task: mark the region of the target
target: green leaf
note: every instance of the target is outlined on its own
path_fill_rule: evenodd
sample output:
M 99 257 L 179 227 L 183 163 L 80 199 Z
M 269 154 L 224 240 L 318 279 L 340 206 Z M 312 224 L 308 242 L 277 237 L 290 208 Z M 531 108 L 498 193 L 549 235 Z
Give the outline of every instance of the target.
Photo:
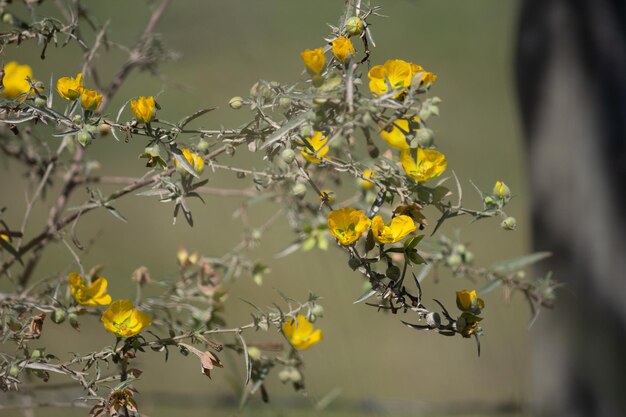
M 553 255 L 549 252 L 538 252 L 532 254 L 514 258 L 507 260 L 502 261 L 492 265 L 491 269 L 500 272 L 508 272 L 518 270 L 529 265 L 536 263 Z
M 425 236 L 426 235 L 421 235 L 413 237 L 412 238 L 405 241 L 405 248 L 408 250 L 406 251 L 414 249 L 417 245 Z
M 476 292 L 480 295 L 485 295 L 501 286 L 502 285 L 502 281 L 498 279 L 494 279 L 486 284 Z
M 302 244 L 302 250 L 304 251 L 308 251 L 315 247 L 316 243 L 317 243 L 315 237 L 307 237 Z
M 365 292 L 358 298 L 352 303 L 355 304 L 359 303 L 365 300 L 371 296 L 377 293 L 378 292 L 374 289 L 370 289 Z
M 184 118 L 178 123 L 178 128 L 182 129 L 189 123 L 199 117 L 203 115 L 216 109 L 217 108 L 213 107 L 211 108 L 204 108 Z

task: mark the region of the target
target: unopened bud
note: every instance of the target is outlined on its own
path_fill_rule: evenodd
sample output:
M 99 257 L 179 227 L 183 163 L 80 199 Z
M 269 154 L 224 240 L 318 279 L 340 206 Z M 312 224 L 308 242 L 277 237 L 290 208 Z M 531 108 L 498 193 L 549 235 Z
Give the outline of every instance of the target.
M 294 160 L 296 155 L 294 150 L 290 149 L 284 149 L 281 153 L 280 157 L 285 163 L 289 164 L 293 163 Z
M 292 195 L 296 197 L 301 198 L 305 195 L 307 190 L 305 185 L 300 183 L 298 183 L 293 186 L 291 190 Z
M 251 346 L 252 347 L 248 347 L 248 356 L 253 360 L 260 360 L 262 355 L 261 351 L 257 347 Z
M 425 148 L 429 148 L 433 145 L 434 141 L 434 134 L 432 130 L 427 128 L 420 128 L 419 130 L 418 128 L 416 135 L 418 143 L 421 147 Z
M 363 23 L 361 19 L 358 17 L 354 16 L 350 18 L 349 18 L 346 23 L 346 29 L 348 33 L 352 36 L 358 36 L 362 33 Z
M 98 133 L 102 136 L 106 136 L 111 133 L 111 126 L 105 123 L 102 123 L 98 125 Z
M 502 221 L 501 226 L 503 229 L 512 231 L 516 229 L 517 223 L 515 218 L 513 217 L 508 217 Z
M 279 380 L 283 383 L 290 381 L 290 379 L 291 373 L 289 369 L 284 369 L 280 371 L 278 375 Z
M 47 102 L 46 98 L 41 96 L 37 96 L 34 101 L 35 106 L 40 107 L 47 107 Z
M 311 313 L 314 314 L 319 317 L 323 317 L 324 313 L 324 307 L 318 304 L 315 304 L 311 309 Z
M 73 123 L 78 124 L 82 123 L 83 118 L 82 117 L 80 114 L 75 114 L 72 119 Z
M 45 85 L 42 81 L 38 81 L 34 83 L 34 87 L 39 91 L 40 91 L 44 90 L 45 86 Z
M 53 311 L 51 315 L 51 319 L 54 323 L 59 324 L 65 321 L 67 314 L 65 310 L 58 309 Z
M 447 257 L 446 262 L 447 265 L 452 268 L 456 268 L 460 266 L 463 262 L 462 257 L 458 254 L 454 253 Z
M 77 134 L 77 141 L 84 147 L 88 145 L 91 141 L 92 139 L 90 134 L 86 131 L 82 131 Z
M 281 97 L 279 100 L 279 106 L 285 109 L 289 108 L 291 106 L 292 100 L 291 98 L 287 97 Z
M 236 97 L 231 98 L 229 102 L 229 105 L 231 108 L 236 110 L 241 108 L 244 104 L 244 100 L 243 98 L 239 96 L 234 96 Z
M 203 139 L 202 139 L 198 142 L 197 146 L 197 150 L 200 152 L 205 153 L 207 152 L 209 148 L 209 144 Z
M 13 24 L 13 16 L 9 13 L 4 13 L 2 16 L 2 21 L 5 23 L 9 24 Z
M 497 181 L 494 186 L 493 190 L 493 194 L 499 198 L 506 200 L 510 199 L 511 195 L 511 192 L 509 187 L 504 183 L 500 181 Z

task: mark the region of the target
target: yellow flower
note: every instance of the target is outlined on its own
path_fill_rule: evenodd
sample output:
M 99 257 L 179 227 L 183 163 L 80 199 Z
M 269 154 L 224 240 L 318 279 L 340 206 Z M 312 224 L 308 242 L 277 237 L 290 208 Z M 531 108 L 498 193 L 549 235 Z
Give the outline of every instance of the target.
M 9 236 L 5 233 L 0 233 L 0 239 L 5 240 L 3 241 L 9 242 L 10 240 Z
M 351 59 L 355 52 L 355 50 L 351 40 L 343 36 L 341 36 L 332 41 L 332 51 L 335 57 L 344 63 L 348 60 Z
M 372 219 L 372 231 L 376 241 L 382 244 L 396 243 L 405 238 L 407 235 L 416 230 L 415 224 L 412 218 L 405 215 L 401 215 L 393 218 L 388 226 L 384 224 L 382 217 L 379 214 Z
M 319 329 L 314 330 L 313 324 L 307 320 L 305 316 L 301 314 L 298 314 L 296 320 L 292 319 L 288 322 L 282 324 L 282 329 L 283 333 L 294 347 L 298 350 L 303 350 L 308 348 L 317 343 L 323 339 L 322 331 Z
M 69 277 L 69 282 L 72 296 L 79 304 L 88 306 L 107 305 L 111 303 L 111 296 L 106 293 L 108 282 L 104 277 L 98 277 L 91 285 L 87 286 L 86 280 L 77 273 L 70 273 Z
M 94 90 L 84 89 L 83 87 L 81 94 L 81 104 L 84 109 L 90 111 L 96 111 L 101 104 L 103 97 L 98 91 Z
M 401 162 L 406 174 L 418 182 L 425 182 L 440 175 L 446 169 L 447 163 L 445 156 L 441 153 L 435 150 L 424 150 L 418 147 L 417 152 L 417 163 L 413 158 L 411 149 L 401 151 L 400 158 Z
M 391 90 L 402 88 L 393 98 L 398 98 L 410 85 L 413 73 L 411 64 L 402 60 L 387 60 L 384 65 L 379 65 L 372 67 L 368 73 L 369 83 L 370 90 L 375 94 L 382 95 L 390 91 L 388 84 L 391 86 Z
M 107 310 L 102 315 L 101 320 L 106 330 L 114 334 L 119 337 L 130 337 L 136 335 L 144 328 L 152 324 L 152 318 L 147 314 L 135 308 L 132 301 L 128 300 L 117 300 L 111 304 Z
M 188 148 L 184 148 L 181 150 L 184 156 L 187 161 L 193 168 L 195 172 L 199 174 L 203 171 L 204 167 L 204 161 L 202 157 L 198 154 L 191 151 Z M 184 174 L 188 172 L 184 168 L 179 166 L 178 160 L 174 159 L 174 164 L 179 172 Z
M 4 73 L 2 80 L 2 85 L 3 87 L 2 94 L 9 99 L 14 99 L 22 94 L 30 93 L 31 87 L 26 78 L 32 78 L 33 76 L 31 67 L 27 65 L 19 65 L 17 62 L 13 61 L 6 64 L 3 69 Z
M 364 179 L 359 178 L 358 183 L 359 187 L 366 190 L 372 188 L 374 185 L 374 183 L 366 180 Z M 372 179 L 374 179 L 376 176 L 374 171 L 369 169 L 365 169 L 363 172 L 363 178 Z
M 419 127 L 420 120 L 418 117 L 414 117 L 410 123 L 408 119 L 396 119 L 391 126 L 391 130 L 382 129 L 380 133 L 381 138 L 385 140 L 390 146 L 400 150 L 408 150 L 410 146 L 406 139 L 407 135 L 414 134 Z
M 313 75 L 319 75 L 322 71 L 324 67 L 325 63 L 325 58 L 324 53 L 322 48 L 318 48 L 313 50 L 307 49 L 301 53 L 301 56 L 305 66 L 306 66 L 308 72 Z
M 494 186 L 493 190 L 493 194 L 498 197 L 503 199 L 507 199 L 511 197 L 511 192 L 508 186 L 504 183 L 500 181 L 497 181 Z
M 303 157 L 310 162 L 317 164 L 321 162 L 321 160 L 315 156 L 324 157 L 329 150 L 329 146 L 325 144 L 327 144 L 328 138 L 323 136 L 322 132 L 316 131 L 313 137 L 305 138 L 307 142 L 311 145 L 315 152 L 312 152 L 309 148 L 305 146 L 305 149 L 300 152 Z
M 82 81 L 82 73 L 78 73 L 76 78 L 66 77 L 59 78 L 57 82 L 57 90 L 60 96 L 67 100 L 74 100 L 78 99 L 81 94 L 83 88 Z
M 369 227 L 371 223 L 370 219 L 361 211 L 351 208 L 343 208 L 341 209 L 331 211 L 328 216 L 328 227 L 330 232 L 342 245 L 347 246 L 356 242 Z
M 177 252 L 177 259 L 179 266 L 183 268 L 187 268 L 190 266 L 195 265 L 198 261 L 198 255 L 195 251 L 193 254 L 189 254 L 189 253 L 185 248 L 181 246 Z
M 153 120 L 156 113 L 156 105 L 155 100 L 153 96 L 146 97 L 140 96 L 136 99 L 132 99 L 130 102 L 130 107 L 138 122 L 143 123 L 148 123 Z
M 456 300 L 457 306 L 460 310 L 465 311 L 470 311 L 479 312 L 486 306 L 483 300 L 477 296 L 476 290 L 469 291 L 463 290 L 456 292 Z

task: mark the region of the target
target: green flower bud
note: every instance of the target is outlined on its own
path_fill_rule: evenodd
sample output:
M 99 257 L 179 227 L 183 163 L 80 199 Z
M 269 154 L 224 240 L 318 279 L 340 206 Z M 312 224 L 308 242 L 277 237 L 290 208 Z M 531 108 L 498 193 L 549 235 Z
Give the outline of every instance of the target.
M 517 225 L 516 220 L 514 217 L 508 217 L 502 221 L 501 226 L 504 230 L 508 230 L 510 231 L 515 230 Z
M 465 263 L 470 264 L 473 262 L 475 257 L 473 253 L 469 251 L 466 251 L 463 255 L 463 259 Z
M 307 320 L 312 323 L 313 323 L 317 320 L 317 316 L 316 315 L 311 313 L 307 316 Z
M 77 134 L 77 141 L 84 147 L 88 145 L 91 142 L 92 138 L 90 134 L 87 131 L 83 130 Z
M 349 35 L 354 36 L 358 36 L 362 33 L 363 27 L 363 23 L 361 19 L 358 17 L 354 16 L 350 18 L 349 18 L 346 23 L 346 29 Z
M 463 260 L 461 256 L 459 254 L 453 253 L 447 257 L 446 262 L 447 265 L 452 268 L 456 268 L 460 266 L 462 264 Z
M 314 314 L 319 317 L 323 317 L 324 313 L 324 307 L 318 304 L 315 304 L 311 309 L 311 313 Z
M 73 116 L 72 121 L 76 124 L 81 124 L 83 120 L 81 115 L 79 114 L 77 114 Z
M 305 125 L 301 127 L 299 131 L 299 135 L 304 138 L 309 138 L 313 136 L 314 136 L 315 133 L 311 125 Z
M 302 380 L 302 376 L 300 372 L 295 368 L 291 368 L 290 376 L 290 380 L 295 383 L 299 382 Z
M 38 90 L 43 90 L 45 88 L 45 84 L 41 81 L 38 81 L 34 83 L 34 87 Z
M 257 347 L 251 346 L 252 347 L 248 347 L 248 355 L 250 358 L 251 359 L 257 361 L 261 359 L 262 355 L 261 351 Z
M 279 106 L 282 108 L 286 109 L 290 107 L 292 102 L 292 99 L 288 97 L 281 97 L 279 100 Z
M 463 254 L 466 250 L 466 246 L 462 244 L 457 244 L 453 246 L 453 251 L 459 254 Z
M 296 155 L 294 150 L 290 149 L 284 149 L 281 153 L 280 157 L 285 163 L 289 164 L 293 163 L 294 160 Z
M 52 312 L 51 319 L 54 323 L 59 324 L 65 321 L 67 314 L 65 310 L 57 309 Z
M 237 110 L 241 108 L 245 103 L 244 99 L 243 98 L 239 96 L 234 96 L 236 97 L 231 98 L 229 102 L 229 106 L 233 109 Z
M 494 208 L 498 208 L 499 206 L 498 202 L 491 196 L 485 196 L 484 201 L 485 206 L 490 209 Z
M 88 125 L 85 126 L 85 130 L 93 135 L 97 134 L 98 128 L 97 126 L 88 124 Z
M 33 359 L 41 358 L 42 354 L 41 350 L 37 349 L 34 349 L 31 353 L 30 358 Z
M 434 133 L 431 129 L 425 128 L 420 128 L 419 130 L 418 128 L 416 135 L 418 143 L 421 147 L 425 148 L 429 148 L 433 145 L 434 141 Z
M 9 13 L 7 12 L 2 15 L 2 21 L 5 23 L 9 24 L 13 24 L 13 16 Z
M 144 149 L 144 153 L 154 158 L 160 156 L 160 150 L 158 145 L 152 145 L 154 146 L 147 147 Z
M 47 101 L 45 97 L 41 96 L 37 96 L 34 101 L 34 104 L 38 107 L 47 107 Z
M 207 152 L 209 148 L 209 144 L 203 139 L 202 139 L 198 142 L 197 146 L 197 150 L 200 152 L 205 153 Z
M 20 371 L 19 367 L 15 365 L 11 365 L 9 372 L 9 375 L 13 377 L 17 377 L 18 376 Z
M 285 368 L 286 369 L 281 370 L 278 375 L 279 380 L 283 383 L 290 381 L 291 377 L 291 372 L 289 369 Z
M 306 193 L 307 189 L 305 185 L 300 183 L 297 183 L 292 187 L 291 191 L 292 195 L 298 198 L 303 198 Z

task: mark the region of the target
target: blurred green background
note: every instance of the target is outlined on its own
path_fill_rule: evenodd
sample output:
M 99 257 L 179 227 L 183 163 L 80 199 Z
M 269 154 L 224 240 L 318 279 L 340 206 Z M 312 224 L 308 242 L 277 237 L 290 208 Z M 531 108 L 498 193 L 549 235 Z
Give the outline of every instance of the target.
M 272 402 L 266 406 L 257 397 L 240 413 L 232 402 L 243 380 L 244 364 L 239 357 L 224 355 L 226 367 L 213 373 L 213 381 L 200 374 L 197 360 L 174 354 L 166 364 L 158 353 L 140 356 L 144 373 L 138 385 L 140 410 L 153 417 L 182 413 L 192 416 L 235 415 L 255 416 L 322 415 L 490 415 L 481 407 L 502 406 L 505 415 L 524 415 L 518 406 L 529 402 L 529 341 L 534 331 L 527 331 L 528 308 L 519 296 L 506 306 L 499 291 L 487 295 L 481 357 L 477 358 L 474 341 L 410 331 L 396 318 L 351 302 L 362 293 L 362 279 L 346 267 L 344 254 L 336 250 L 299 253 L 277 260 L 272 256 L 295 238 L 284 225 L 265 235 L 261 247 L 252 254 L 270 265 L 272 271 L 261 288 L 245 277 L 232 287 L 225 314 L 231 325 L 248 323 L 251 310 L 239 297 L 264 307 L 280 300 L 274 287 L 297 299 L 305 299 L 309 290 L 322 296 L 327 315 L 317 323 L 323 330 L 326 340 L 305 352 L 307 395 L 297 394 L 274 378 L 267 384 Z M 519 230 L 513 233 L 500 230 L 498 219 L 469 224 L 466 218 L 450 221 L 442 232 L 452 236 L 458 229 L 481 265 L 529 252 L 529 205 L 519 124 L 512 81 L 513 43 L 515 37 L 517 1 L 485 0 L 377 0 L 387 18 L 370 19 L 376 45 L 370 58 L 376 64 L 395 57 L 419 63 L 440 77 L 430 92 L 442 98 L 441 116 L 429 122 L 450 165 L 463 181 L 467 205 L 480 203 L 467 180 L 472 179 L 481 189 L 490 190 L 497 178 L 506 182 L 516 194 L 508 213 L 518 218 Z M 198 122 L 204 127 L 235 127 L 249 115 L 227 108 L 229 97 L 245 94 L 258 78 L 292 83 L 300 77 L 302 66 L 299 54 L 303 49 L 321 46 L 329 23 L 335 24 L 343 8 L 343 0 L 237 0 L 221 1 L 189 0 L 174 2 L 157 27 L 165 44 L 180 55 L 177 60 L 163 64 L 159 76 L 134 72 L 108 108 L 113 114 L 130 97 L 160 93 L 161 116 L 172 121 L 208 105 L 221 107 Z M 174 279 L 178 273 L 174 255 L 180 244 L 209 256 L 221 255 L 240 240 L 244 228 L 231 214 L 242 200 L 206 196 L 206 204 L 192 202 L 196 226 L 190 229 L 182 220 L 171 226 L 171 207 L 149 198 L 129 197 L 114 205 L 130 220 L 127 226 L 103 211 L 92 212 L 81 221 L 78 233 L 83 242 L 95 237 L 96 243 L 82 259 L 86 268 L 103 262 L 113 298 L 133 298 L 130 274 L 139 265 L 147 266 L 155 279 Z M 139 38 L 156 2 L 109 0 L 84 2 L 101 23 L 110 19 L 110 39 L 130 46 Z M 83 64 L 77 45 L 49 49 L 46 61 L 39 60 L 40 48 L 30 41 L 17 48 L 4 48 L 2 59 L 31 64 L 38 79 L 75 74 Z M 146 171 L 137 157 L 145 145 L 138 137 L 125 144 L 110 138 L 96 141 L 89 149 L 89 158 L 100 161 L 102 174 L 140 176 Z M 60 357 L 68 352 L 87 352 L 112 342 L 96 320 L 84 320 L 79 334 L 64 323 L 38 341 Z M 32 193 L 18 166 L 0 159 L 0 206 L 10 207 L 4 218 L 13 226 L 21 223 L 26 191 Z M 69 253 L 62 244 L 48 250 L 35 276 L 39 278 L 75 268 Z M 429 279 L 423 285 L 427 294 L 453 306 L 454 291 L 475 286 L 443 273 L 438 284 Z M 101 76 L 108 81 L 126 57 L 114 49 L 96 62 Z M 206 174 L 212 186 L 249 187 L 249 180 L 236 180 L 232 174 Z M 33 234 L 44 225 L 48 201 L 37 206 L 27 233 Z M 331 392 L 341 393 L 325 411 L 314 411 L 315 404 Z M 272 207 L 259 207 L 250 220 L 259 226 Z M 237 156 L 232 164 L 260 164 L 254 159 Z M 79 205 L 87 199 L 84 190 L 77 191 L 72 204 Z M 268 340 L 268 334 L 250 334 L 248 340 Z M 61 410 L 39 410 L 34 415 L 57 415 Z M 64 415 L 85 415 L 85 410 L 63 410 Z M 16 15 L 28 16 L 23 7 L 15 6 Z M 40 395 L 61 398 L 53 390 Z M 12 398 L 0 392 L 1 403 Z M 74 398 L 82 393 L 73 392 L 62 398 Z M 51 138 L 51 148 L 59 139 Z

